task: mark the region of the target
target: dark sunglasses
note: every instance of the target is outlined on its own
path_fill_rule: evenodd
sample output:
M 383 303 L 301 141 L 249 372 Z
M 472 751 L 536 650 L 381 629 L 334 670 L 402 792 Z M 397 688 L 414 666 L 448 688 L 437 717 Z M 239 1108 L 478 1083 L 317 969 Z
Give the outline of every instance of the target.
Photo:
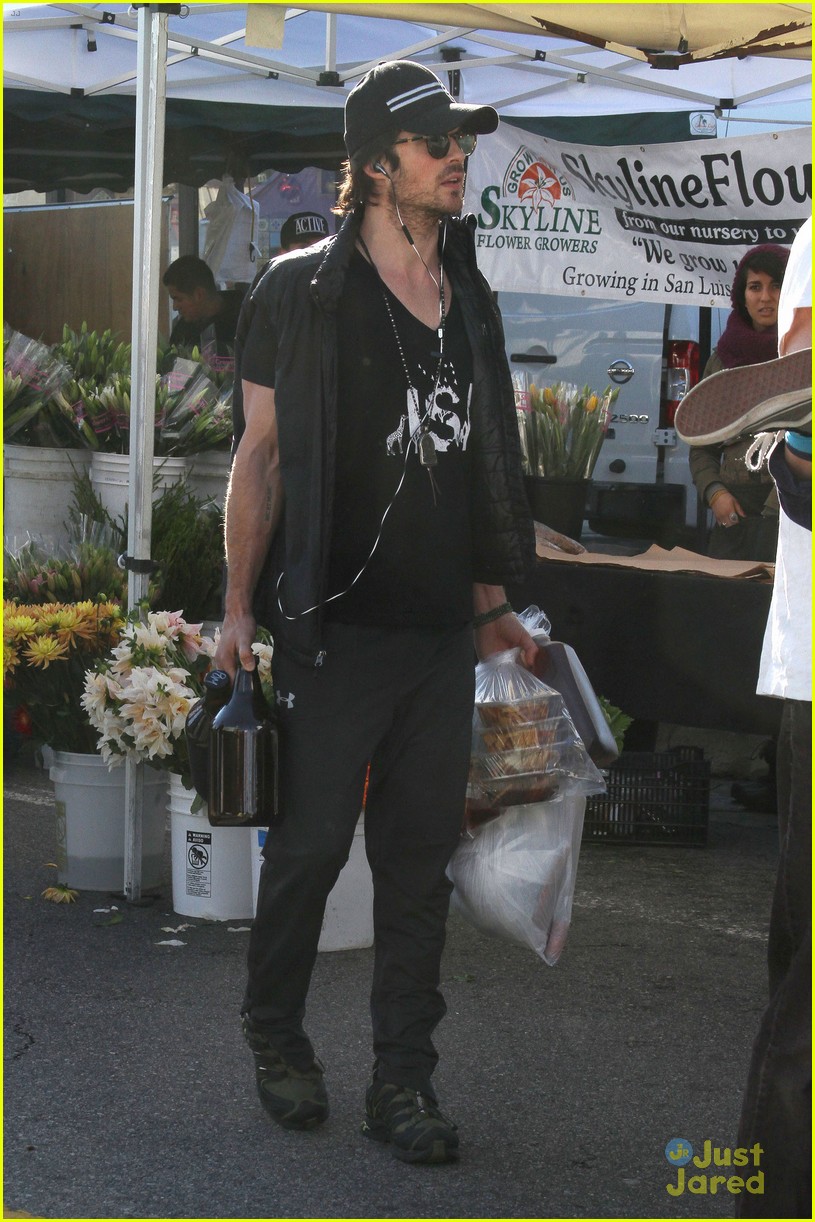
M 471 133 L 459 133 L 451 135 L 443 134 L 427 136 L 418 135 L 400 139 L 394 141 L 394 145 L 413 142 L 425 141 L 428 154 L 435 159 L 441 159 L 447 156 L 450 146 L 451 140 L 455 140 L 461 153 L 465 156 L 471 155 L 476 148 L 477 136 Z

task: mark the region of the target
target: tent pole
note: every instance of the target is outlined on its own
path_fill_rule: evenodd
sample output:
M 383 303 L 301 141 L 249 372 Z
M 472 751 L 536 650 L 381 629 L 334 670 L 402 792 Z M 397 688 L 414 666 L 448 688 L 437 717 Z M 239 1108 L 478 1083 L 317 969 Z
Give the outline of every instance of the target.
M 133 610 L 148 593 L 149 567 L 138 562 L 149 561 L 152 518 L 152 489 L 161 225 L 161 197 L 164 144 L 168 15 L 157 6 L 145 5 L 138 8 L 136 136 L 135 160 L 130 434 L 127 555 L 130 566 L 128 570 L 128 605 Z M 141 899 L 143 787 L 144 766 L 127 759 L 125 793 L 124 891 L 128 902 Z

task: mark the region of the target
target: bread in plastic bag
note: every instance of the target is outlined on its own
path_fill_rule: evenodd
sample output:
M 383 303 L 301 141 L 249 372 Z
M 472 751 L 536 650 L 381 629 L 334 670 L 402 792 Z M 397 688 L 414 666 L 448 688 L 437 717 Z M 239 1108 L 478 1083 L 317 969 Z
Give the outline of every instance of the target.
M 509 807 L 548 801 L 560 795 L 578 793 L 585 795 L 604 792 L 604 779 L 591 760 L 569 716 L 560 693 L 544 684 L 520 663 L 520 650 L 516 648 L 493 655 L 476 666 L 476 699 L 473 722 L 473 738 L 464 827 L 474 828 Z
M 554 801 L 511 808 L 470 835 L 463 835 L 446 870 L 454 886 L 451 907 L 484 933 L 532 948 L 549 966 L 554 966 L 563 950 L 570 925 L 585 807 L 585 797 L 577 792 Z

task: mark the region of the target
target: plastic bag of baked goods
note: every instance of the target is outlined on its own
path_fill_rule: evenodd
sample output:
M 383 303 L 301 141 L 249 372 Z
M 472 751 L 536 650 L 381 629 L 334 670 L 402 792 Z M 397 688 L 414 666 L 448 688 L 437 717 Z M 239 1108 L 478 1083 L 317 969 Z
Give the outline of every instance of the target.
M 586 799 L 582 794 L 571 794 L 551 802 L 520 806 L 504 811 L 501 817 L 482 826 L 475 834 L 463 836 L 450 861 L 447 872 L 454 885 L 451 906 L 483 933 L 531 947 L 550 967 L 556 963 L 564 947 L 570 923 Z
M 562 695 L 539 680 L 521 664 L 519 648 L 495 654 L 476 666 L 476 689 L 471 760 L 468 782 L 465 827 L 472 829 L 493 818 L 509 807 L 546 802 L 563 795 L 601 793 L 606 788 L 602 777 L 588 753 L 566 709 Z

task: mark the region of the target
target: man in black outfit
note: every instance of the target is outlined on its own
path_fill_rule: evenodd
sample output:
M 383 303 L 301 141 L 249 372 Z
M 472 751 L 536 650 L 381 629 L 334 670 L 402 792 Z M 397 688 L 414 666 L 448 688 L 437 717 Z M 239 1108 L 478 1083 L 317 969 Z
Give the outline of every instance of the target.
M 338 207 L 347 214 L 339 235 L 275 260 L 252 290 L 241 314 L 236 356 L 244 404 L 227 502 L 228 587 L 217 664 L 234 674 L 238 660 L 250 669 L 257 620 L 271 627 L 275 641 L 274 678 L 280 722 L 282 823 L 269 831 L 249 952 L 249 976 L 242 1012 L 262 1106 L 285 1127 L 308 1129 L 327 1119 L 328 1102 L 323 1073 L 302 1023 L 327 897 L 349 853 L 369 767 L 364 838 L 374 883 L 373 1080 L 367 1091 L 363 1131 L 409 1162 L 445 1162 L 458 1157 L 457 1129 L 440 1111 L 430 1079 L 438 1059 L 431 1036 L 446 1009 L 438 984 L 451 885 L 444 872 L 461 830 L 470 755 L 475 651 L 481 657 L 518 646 L 529 665 L 537 649 L 505 601 L 504 584 L 523 580 L 534 561 L 534 529 L 524 494 L 513 394 L 498 309 L 477 268 L 472 228 L 460 220 L 467 156 L 499 120 L 493 108 L 458 105 L 431 71 L 416 63 L 400 61 L 375 67 L 351 92 L 345 105 L 347 164 Z
M 170 337 L 170 344 L 180 348 L 198 347 L 203 354 L 209 348 L 209 354 L 230 359 L 234 351 L 237 322 L 244 296 L 244 289 L 218 290 L 211 269 L 205 261 L 194 256 L 188 255 L 180 257 L 169 265 L 162 278 L 177 314 Z

